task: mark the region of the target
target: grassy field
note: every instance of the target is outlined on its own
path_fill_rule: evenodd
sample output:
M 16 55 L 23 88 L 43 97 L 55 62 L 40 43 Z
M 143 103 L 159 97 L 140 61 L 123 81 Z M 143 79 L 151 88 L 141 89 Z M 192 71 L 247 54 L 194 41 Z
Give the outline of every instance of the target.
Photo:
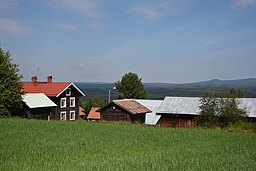
M 249 134 L 233 133 L 220 130 L 211 130 L 195 128 L 187 129 L 178 129 L 151 127 L 131 125 L 103 123 L 96 123 L 81 121 L 69 122 L 32 120 L 22 119 L 0 119 L 0 170 L 104 170 L 206 170 L 255 170 L 256 166 L 256 134 Z

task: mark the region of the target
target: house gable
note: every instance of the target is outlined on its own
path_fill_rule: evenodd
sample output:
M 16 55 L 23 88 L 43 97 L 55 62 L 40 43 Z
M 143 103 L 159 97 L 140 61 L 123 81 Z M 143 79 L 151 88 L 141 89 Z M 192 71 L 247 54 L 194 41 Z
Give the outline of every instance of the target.
M 47 82 L 38 82 L 36 76 L 32 76 L 32 82 L 23 82 L 23 86 L 21 90 L 21 92 L 35 93 L 42 93 L 49 97 L 57 106 L 57 107 L 53 109 L 51 118 L 59 120 L 60 119 L 65 115 L 65 119 L 68 120 L 76 120 L 78 119 L 79 111 L 79 97 L 81 96 L 85 96 L 85 94 L 77 87 L 73 83 L 69 82 L 53 82 L 52 80 L 52 76 L 48 76 L 47 78 Z

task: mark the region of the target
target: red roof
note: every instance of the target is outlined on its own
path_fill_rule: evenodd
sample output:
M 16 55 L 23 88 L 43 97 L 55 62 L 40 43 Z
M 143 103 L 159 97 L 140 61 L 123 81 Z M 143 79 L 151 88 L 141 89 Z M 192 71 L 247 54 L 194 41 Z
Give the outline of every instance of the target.
M 87 117 L 87 119 L 100 119 L 100 112 L 96 112 L 96 110 L 100 109 L 98 108 L 92 107 Z
M 73 83 L 69 82 L 50 82 L 52 83 L 46 82 L 38 82 L 34 83 L 30 82 L 23 82 L 23 87 L 21 91 L 27 93 L 43 93 L 48 96 L 52 96 L 57 97 L 70 86 L 74 86 L 77 91 L 81 94 L 84 95 Z
M 84 116 L 85 114 L 84 110 L 80 105 L 79 107 L 79 116 Z

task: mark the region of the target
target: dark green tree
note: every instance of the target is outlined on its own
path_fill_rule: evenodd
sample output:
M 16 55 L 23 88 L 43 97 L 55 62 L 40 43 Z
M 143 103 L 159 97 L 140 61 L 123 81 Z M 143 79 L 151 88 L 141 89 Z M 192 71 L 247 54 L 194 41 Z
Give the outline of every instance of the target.
M 82 104 L 82 106 L 86 115 L 88 115 L 92 107 L 101 107 L 109 102 L 108 101 L 107 99 L 103 99 L 99 97 L 94 97 L 90 99 L 89 100 Z
M 22 100 L 20 91 L 22 86 L 20 80 L 22 76 L 18 74 L 18 65 L 12 63 L 11 55 L 10 55 L 9 51 L 5 52 L 0 48 L 0 117 L 9 117 L 13 115 L 17 115 L 17 112 L 20 108 L 22 104 Z
M 219 93 L 205 93 L 203 97 L 201 98 L 200 103 L 201 114 L 200 115 L 197 119 L 198 119 L 198 123 L 200 126 L 213 127 L 217 126 L 223 128 L 241 121 L 245 121 L 246 111 L 247 110 L 239 108 L 239 103 L 240 105 L 239 98 L 244 96 L 240 89 L 236 90 L 236 89 L 224 89 Z
M 217 126 L 218 116 L 218 101 L 215 94 L 214 93 L 206 92 L 205 92 L 203 96 L 200 100 L 200 104 L 199 107 L 201 111 L 200 115 L 197 119 L 198 124 L 199 126 L 208 127 L 215 127 Z
M 228 89 L 227 93 L 222 94 L 221 98 L 219 100 L 219 104 L 218 108 L 219 112 L 218 121 L 219 126 L 223 128 L 236 123 L 236 122 L 245 121 L 246 111 L 247 110 L 239 108 L 240 103 L 239 98 L 243 97 L 243 93 L 241 89 L 235 89 L 233 88 L 229 90 Z
M 138 75 L 134 73 L 130 72 L 128 73 L 127 73 L 123 76 L 122 77 L 121 81 L 117 81 L 115 84 L 115 85 L 117 89 L 119 94 L 119 98 L 121 99 L 125 98 L 130 99 L 145 99 L 147 95 L 147 93 L 142 82 L 142 79 L 138 77 Z

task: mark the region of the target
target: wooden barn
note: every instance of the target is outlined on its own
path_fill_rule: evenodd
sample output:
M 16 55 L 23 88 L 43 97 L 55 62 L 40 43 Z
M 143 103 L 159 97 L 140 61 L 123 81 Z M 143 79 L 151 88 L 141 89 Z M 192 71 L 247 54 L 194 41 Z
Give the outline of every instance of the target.
M 201 98 L 193 97 L 165 97 L 164 101 L 162 103 L 159 108 L 157 112 L 157 115 L 161 115 L 160 121 L 160 125 L 166 127 L 174 127 L 172 128 L 185 127 L 196 126 L 196 116 L 200 115 L 199 103 L 199 99 Z
M 26 94 L 22 95 L 22 99 L 24 103 L 24 106 L 23 117 L 29 118 L 44 119 L 48 119 L 51 117 L 52 113 L 52 112 L 57 105 L 46 96 L 45 94 L 41 93 L 35 93 L 33 94 Z
M 128 99 L 124 99 L 126 100 L 115 100 L 103 107 L 98 110 L 96 110 L 100 112 L 101 119 L 103 122 L 106 121 L 128 122 L 133 123 L 144 123 L 145 121 L 145 117 L 146 113 L 148 113 L 152 111 L 134 100 Z
M 51 112 L 51 119 L 62 120 L 77 120 L 79 116 L 79 108 L 80 104 L 79 99 L 80 96 L 85 96 L 84 93 L 71 82 L 53 82 L 52 77 L 53 76 L 48 76 L 46 82 L 40 82 L 38 81 L 36 76 L 33 76 L 31 82 L 22 82 L 23 86 L 21 92 L 26 93 L 34 94 L 35 93 L 42 93 L 44 94 L 52 101 L 57 105 Z

